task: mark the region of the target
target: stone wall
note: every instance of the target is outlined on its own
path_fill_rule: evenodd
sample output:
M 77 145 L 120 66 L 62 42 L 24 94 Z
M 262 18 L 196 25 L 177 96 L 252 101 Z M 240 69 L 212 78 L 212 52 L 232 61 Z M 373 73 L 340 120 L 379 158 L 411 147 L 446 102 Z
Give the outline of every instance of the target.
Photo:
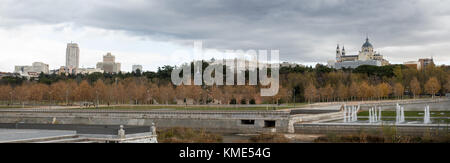
M 41 110 L 19 111 L 12 111 L 2 110 L 0 113 L 0 123 L 30 123 L 53 124 L 74 124 L 97 125 L 122 125 L 149 126 L 154 122 L 158 128 L 180 127 L 184 127 L 211 130 L 217 132 L 240 133 L 271 132 L 275 131 L 280 132 L 287 132 L 289 123 L 289 112 L 266 111 L 262 112 L 256 111 L 171 111 L 107 111 L 69 110 Z M 245 121 L 254 123 L 248 124 Z

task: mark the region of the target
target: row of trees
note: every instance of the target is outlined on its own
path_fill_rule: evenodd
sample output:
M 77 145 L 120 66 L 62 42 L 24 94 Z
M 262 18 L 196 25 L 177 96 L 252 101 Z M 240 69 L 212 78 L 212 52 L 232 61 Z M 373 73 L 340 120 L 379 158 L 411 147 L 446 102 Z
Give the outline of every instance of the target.
M 150 81 L 145 78 L 128 78 L 124 80 L 115 82 L 106 82 L 100 79 L 90 84 L 86 79 L 78 83 L 72 80 L 66 81 L 59 81 L 49 85 L 38 83 L 28 83 L 13 87 L 9 85 L 0 85 L 0 101 L 18 102 L 23 103 L 23 102 L 40 103 L 44 102 L 51 103 L 65 103 L 69 104 L 75 102 L 85 102 L 89 101 L 101 104 L 163 104 L 186 103 L 191 100 L 193 104 L 222 103 L 220 104 L 250 104 L 273 103 L 290 100 L 290 95 L 287 89 L 281 88 L 279 94 L 273 97 L 263 97 L 259 96 L 259 88 L 256 86 L 229 86 L 211 87 L 190 85 L 190 86 L 175 86 L 171 84 L 165 84 L 159 85 Z
M 393 83 L 392 85 L 384 82 L 374 85 L 369 85 L 367 81 L 363 81 L 359 83 L 355 82 L 348 86 L 340 83 L 334 87 L 328 84 L 324 87 L 316 88 L 312 82 L 307 85 L 304 92 L 305 98 L 308 102 L 321 101 L 332 101 L 355 100 L 380 100 L 392 97 L 403 98 L 405 94 L 405 87 L 400 83 Z M 414 98 L 422 93 L 422 89 L 425 93 L 435 96 L 441 88 L 440 84 L 436 78 L 432 76 L 426 83 L 423 89 L 421 87 L 419 82 L 416 77 L 410 82 L 409 86 L 409 90 Z M 446 90 L 450 90 L 450 82 L 446 86 Z
M 378 100 L 392 98 L 416 97 L 423 95 L 440 95 L 450 92 L 450 68 L 445 66 L 438 66 L 430 65 L 424 69 L 418 70 L 400 65 L 393 65 L 380 67 L 372 66 L 361 66 L 355 69 L 337 70 L 321 65 L 314 67 L 296 67 L 290 68 L 284 67 L 280 69 L 280 89 L 278 95 L 271 97 L 261 97 L 259 93 L 261 86 L 173 86 L 170 81 L 171 66 L 160 67 L 157 72 L 106 74 L 96 73 L 88 75 L 74 75 L 68 76 L 46 75 L 41 74 L 37 79 L 26 80 L 19 78 L 4 78 L 0 80 L 0 101 L 33 102 L 71 103 L 82 101 L 89 101 L 104 104 L 153 104 L 157 103 L 164 104 L 181 103 L 185 102 L 199 104 L 215 103 L 230 104 L 249 104 L 299 102 L 315 102 L 320 101 L 324 102 L 354 100 Z
M 314 102 L 319 101 L 325 102 L 330 101 L 359 100 L 378 100 L 390 98 L 414 98 L 425 95 L 434 97 L 436 95 L 445 95 L 445 93 L 450 92 L 450 71 L 449 67 L 443 66 L 435 66 L 431 64 L 425 68 L 420 70 L 399 65 L 394 65 L 378 67 L 374 66 L 361 66 L 355 69 L 336 70 L 320 66 L 318 66 L 312 71 L 305 71 L 302 73 L 298 73 L 293 69 L 285 68 L 284 72 L 288 72 L 281 75 L 283 85 L 288 88 L 295 91 L 296 101 Z

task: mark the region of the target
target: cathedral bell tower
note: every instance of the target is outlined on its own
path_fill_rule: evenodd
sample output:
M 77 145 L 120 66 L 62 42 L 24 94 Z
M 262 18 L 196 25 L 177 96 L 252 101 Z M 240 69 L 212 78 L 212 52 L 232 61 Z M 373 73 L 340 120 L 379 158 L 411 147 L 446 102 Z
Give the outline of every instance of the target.
M 342 56 L 345 56 L 346 55 L 345 48 L 343 45 L 342 52 Z
M 341 55 L 342 55 L 339 47 L 339 43 L 337 46 L 336 53 L 336 62 L 340 62 L 341 60 Z

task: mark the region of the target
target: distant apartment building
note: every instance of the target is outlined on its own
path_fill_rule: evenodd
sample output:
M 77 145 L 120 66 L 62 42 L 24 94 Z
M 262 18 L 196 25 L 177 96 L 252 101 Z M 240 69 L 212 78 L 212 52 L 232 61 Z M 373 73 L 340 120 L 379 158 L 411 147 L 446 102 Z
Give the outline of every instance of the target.
M 103 73 L 104 71 L 98 68 L 73 68 L 62 66 L 58 69 L 54 70 L 53 74 L 64 75 L 68 76 L 70 74 L 91 74 L 96 72 Z
M 63 66 L 62 65 L 59 69 L 55 70 L 55 72 L 53 73 L 60 75 L 66 75 L 66 76 L 70 74 L 76 74 L 76 68 L 69 67 Z
M 143 66 L 141 65 L 132 65 L 132 72 L 136 72 L 139 68 L 140 72 L 143 72 Z
M 423 58 L 416 61 L 408 61 L 403 63 L 403 65 L 407 66 L 408 67 L 414 68 L 418 70 L 419 70 L 423 69 L 429 65 L 434 65 L 434 63 L 433 58 Z
M 86 74 L 99 73 L 103 73 L 104 71 L 98 68 L 77 68 L 76 70 L 76 74 Z
M 423 69 L 429 65 L 434 65 L 434 63 L 433 58 L 421 58 L 423 59 L 419 59 L 419 61 L 421 65 L 421 69 Z
M 15 73 L 17 73 L 21 75 L 21 76 L 32 77 L 38 77 L 38 76 L 40 73 L 49 74 L 49 65 L 41 62 L 35 62 L 30 66 L 15 66 L 14 74 Z
M 406 61 L 408 62 L 404 62 L 403 65 L 407 66 L 407 67 L 419 70 L 422 68 L 421 63 L 418 61 Z
M 100 69 L 107 73 L 119 73 L 121 68 L 121 64 L 115 62 L 115 55 L 114 57 L 111 53 L 107 53 L 107 54 L 103 56 L 103 62 L 98 62 L 96 66 L 97 69 Z
M 67 44 L 66 53 L 66 67 L 69 68 L 73 69 L 74 68 L 79 68 L 80 51 L 78 45 L 79 44 L 73 43 L 69 43 Z

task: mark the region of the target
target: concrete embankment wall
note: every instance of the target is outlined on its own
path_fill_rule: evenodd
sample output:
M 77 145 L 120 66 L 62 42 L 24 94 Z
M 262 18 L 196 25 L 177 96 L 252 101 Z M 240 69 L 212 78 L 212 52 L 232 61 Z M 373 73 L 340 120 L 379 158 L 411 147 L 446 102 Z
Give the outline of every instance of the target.
M 158 128 L 181 127 L 185 127 L 201 129 L 205 129 L 208 131 L 236 133 L 244 133 L 267 132 L 276 130 L 278 132 L 287 132 L 289 123 L 289 112 L 266 111 L 262 112 L 252 111 L 245 112 L 237 111 L 135 111 L 93 111 L 81 110 L 77 111 L 69 110 L 34 110 L 26 111 L 2 110 L 0 113 L 0 123 L 20 123 L 55 124 L 74 124 L 97 125 L 119 125 L 142 126 L 149 126 L 154 122 Z
M 290 133 L 294 133 L 295 131 L 295 127 L 294 127 L 296 123 L 308 123 L 319 122 L 323 120 L 332 120 L 341 119 L 343 118 L 343 114 L 340 112 L 335 111 L 326 113 L 318 114 L 307 114 L 291 115 L 289 121 L 289 126 L 288 130 Z
M 388 132 L 396 131 L 400 135 L 423 136 L 424 134 L 439 135 L 444 135 L 449 133 L 449 125 L 405 125 L 389 126 L 373 125 L 369 125 L 347 124 L 349 125 L 341 124 L 294 124 L 295 133 L 304 134 L 358 134 L 362 132 L 367 133 L 383 133 L 383 131 Z

